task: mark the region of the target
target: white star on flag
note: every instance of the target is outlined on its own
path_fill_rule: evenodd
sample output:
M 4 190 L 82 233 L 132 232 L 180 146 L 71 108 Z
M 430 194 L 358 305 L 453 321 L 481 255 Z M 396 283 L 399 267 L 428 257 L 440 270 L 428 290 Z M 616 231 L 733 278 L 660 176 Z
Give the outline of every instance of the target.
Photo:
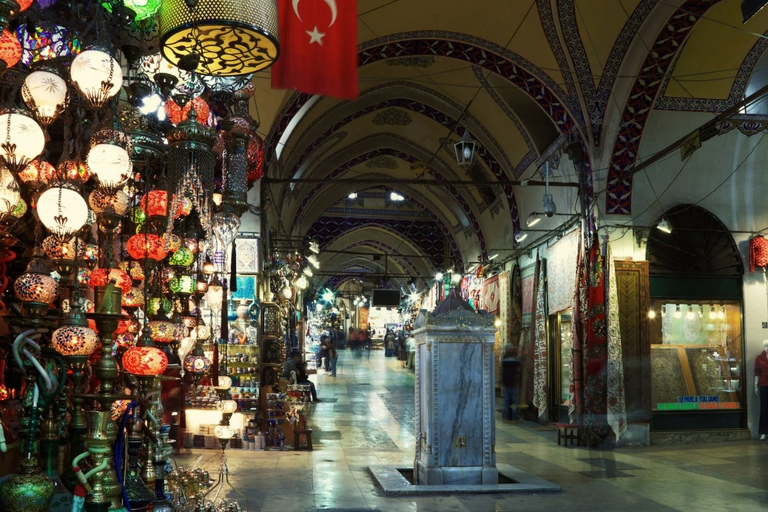
M 318 27 L 316 25 L 312 31 L 305 31 L 310 36 L 310 40 L 309 44 L 317 43 L 322 46 L 322 39 L 326 34 L 318 31 Z

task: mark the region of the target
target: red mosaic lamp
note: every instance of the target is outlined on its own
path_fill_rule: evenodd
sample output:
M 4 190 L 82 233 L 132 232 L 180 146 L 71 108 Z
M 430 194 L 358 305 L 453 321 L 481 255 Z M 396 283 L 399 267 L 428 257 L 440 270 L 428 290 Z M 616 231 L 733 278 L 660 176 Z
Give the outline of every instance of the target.
M 4 72 L 8 68 L 15 66 L 21 58 L 22 54 L 22 48 L 18 39 L 14 33 L 5 28 L 0 35 L 0 61 L 2 62 L 0 65 L 0 71 Z
M 126 247 L 128 252 L 131 257 L 140 262 L 146 261 L 150 266 L 154 266 L 158 262 L 162 260 L 167 256 L 167 252 L 165 240 L 161 237 L 157 235 L 149 233 L 140 233 L 134 235 L 129 238 Z

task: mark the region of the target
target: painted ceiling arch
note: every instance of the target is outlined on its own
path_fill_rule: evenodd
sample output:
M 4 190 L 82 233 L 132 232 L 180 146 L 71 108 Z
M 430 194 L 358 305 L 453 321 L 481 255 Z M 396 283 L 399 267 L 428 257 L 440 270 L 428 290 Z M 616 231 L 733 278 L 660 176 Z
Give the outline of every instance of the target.
M 367 219 L 356 217 L 346 217 L 324 216 L 316 219 L 306 234 L 319 242 L 321 246 L 327 246 L 337 239 L 347 236 L 363 239 L 373 238 L 382 231 L 387 232 L 401 241 L 401 244 L 411 241 L 418 241 L 419 251 L 429 257 L 432 264 L 435 268 L 444 268 L 448 263 L 445 258 L 446 252 L 445 243 L 449 244 L 452 261 L 458 268 L 463 268 L 463 258 L 453 237 L 449 236 L 442 225 L 432 219 L 395 219 L 391 218 Z
M 511 98 L 511 91 L 532 101 L 558 135 L 554 143 L 580 141 L 585 149 L 586 165 L 556 179 L 583 182 L 592 190 L 592 167 L 596 169 L 594 188 L 606 193 L 603 214 L 632 214 L 632 179 L 626 175 L 637 164 L 649 117 L 653 111 L 723 112 L 742 98 L 754 70 L 768 46 L 768 9 L 743 26 L 738 19 L 739 0 L 532 0 L 524 2 L 481 0 L 474 11 L 452 11 L 436 0 L 420 0 L 419 4 L 373 0 L 359 0 L 359 52 L 361 96 L 351 102 L 291 93 L 274 94 L 266 141 L 268 149 L 287 139 L 290 149 L 277 161 L 272 150 L 266 178 L 309 177 L 347 177 L 382 169 L 340 169 L 328 160 L 341 154 L 355 159 L 357 142 L 376 133 L 370 118 L 383 113 L 426 118 L 447 134 L 441 140 L 433 134 L 415 138 L 406 126 L 388 125 L 389 137 L 420 141 L 421 150 L 386 144 L 366 150 L 389 149 L 389 154 L 368 155 L 393 157 L 400 165 L 417 163 L 425 153 L 443 156 L 445 167 L 436 170 L 443 176 L 462 176 L 460 171 L 439 145 L 458 136 L 466 120 L 471 136 L 481 144 L 477 154 L 491 180 L 535 179 L 536 165 L 553 154 L 552 148 L 538 140 L 530 118 Z M 425 208 L 443 219 L 440 227 L 468 259 L 466 240 L 456 242 L 457 228 L 472 225 L 471 216 L 494 229 L 499 210 L 508 209 L 513 228 L 505 224 L 504 238 L 520 230 L 520 218 L 540 208 L 540 189 L 501 185 L 495 187 L 500 198 L 490 206 L 478 203 L 477 196 L 459 187 L 458 196 L 448 189 L 430 195 Z M 297 183 L 277 190 L 282 225 L 297 234 L 313 228 L 313 218 L 332 217 L 336 201 L 344 196 L 346 184 Z M 520 141 L 521 153 L 510 153 L 505 133 L 494 120 L 503 118 Z M 699 72 L 708 77 L 690 88 L 691 95 L 681 94 L 680 86 Z M 429 203 L 453 203 L 452 213 L 431 208 Z M 719 44 L 733 51 L 707 54 L 707 45 Z M 574 203 L 563 199 L 564 213 L 574 213 Z M 479 92 L 470 102 L 461 87 Z M 499 236 L 496 229 L 479 230 L 486 237 Z M 505 28 L 499 28 L 500 14 L 507 14 Z M 363 118 L 369 125 L 364 134 L 358 129 Z M 418 194 L 401 187 L 409 197 Z M 530 211 L 518 212 L 518 203 Z
M 306 221 L 307 217 L 324 211 L 327 207 L 348 195 L 347 188 L 341 189 L 335 186 L 334 180 L 342 178 L 358 166 L 371 164 L 370 169 L 365 171 L 365 178 L 369 180 L 380 178 L 383 186 L 393 179 L 394 170 L 401 167 L 393 159 L 397 159 L 408 164 L 422 160 L 427 153 L 424 149 L 409 141 L 392 134 L 376 134 L 359 141 L 354 145 L 338 152 L 317 164 L 317 170 L 310 175 L 324 180 L 313 185 L 311 189 L 302 188 L 303 194 L 284 208 L 285 220 L 292 219 L 290 233 L 298 233 L 297 229 Z M 470 226 L 479 227 L 479 223 L 469 204 L 455 187 L 418 187 L 407 185 L 397 185 L 411 197 L 418 198 L 435 213 L 439 212 L 446 225 L 462 229 Z M 383 157 L 389 157 L 394 169 L 388 173 L 375 172 L 377 161 Z M 432 173 L 438 176 L 444 176 L 438 169 L 447 165 L 438 158 L 433 160 Z M 361 187 L 353 187 L 350 192 L 359 191 Z M 453 203 L 450 199 L 455 199 L 458 203 Z

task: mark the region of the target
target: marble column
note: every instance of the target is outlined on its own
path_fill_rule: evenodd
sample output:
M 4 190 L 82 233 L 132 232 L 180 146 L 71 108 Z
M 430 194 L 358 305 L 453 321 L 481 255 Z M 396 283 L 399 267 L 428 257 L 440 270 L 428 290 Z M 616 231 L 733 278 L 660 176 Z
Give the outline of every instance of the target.
M 414 480 L 419 485 L 474 485 L 499 483 L 495 455 L 494 392 L 494 319 L 465 309 L 456 309 L 440 314 L 423 313 L 415 325 L 414 335 L 416 346 L 415 400 L 417 441 L 414 468 Z

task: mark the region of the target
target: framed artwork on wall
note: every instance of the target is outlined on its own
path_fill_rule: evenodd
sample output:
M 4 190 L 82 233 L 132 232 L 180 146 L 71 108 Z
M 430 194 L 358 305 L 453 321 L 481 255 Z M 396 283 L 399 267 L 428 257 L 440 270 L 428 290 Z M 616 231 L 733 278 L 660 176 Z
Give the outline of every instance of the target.
M 259 256 L 260 238 L 256 237 L 250 238 L 237 238 L 236 242 L 237 246 L 237 274 L 255 274 L 259 273 L 259 266 L 260 261 Z

